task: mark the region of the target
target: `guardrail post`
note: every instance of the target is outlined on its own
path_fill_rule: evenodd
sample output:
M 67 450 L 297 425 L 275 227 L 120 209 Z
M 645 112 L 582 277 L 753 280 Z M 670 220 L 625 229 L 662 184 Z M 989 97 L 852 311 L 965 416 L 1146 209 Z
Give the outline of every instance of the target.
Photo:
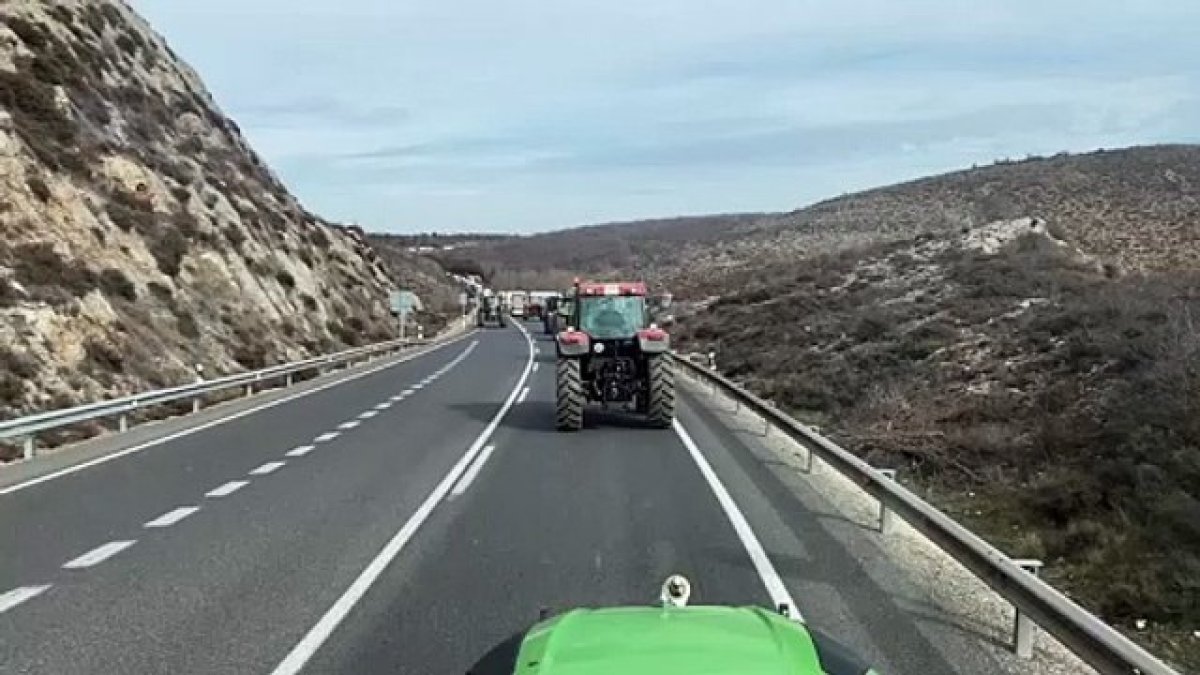
M 879 532 L 886 534 L 891 528 L 892 511 L 886 505 L 883 500 L 879 500 Z M 895 481 L 897 473 L 895 469 L 876 469 L 877 472 L 889 480 Z
M 192 399 L 192 410 L 193 414 L 197 413 L 201 410 L 202 406 L 202 397 L 198 396 Z
M 1015 613 L 1014 632 L 1014 650 L 1018 657 L 1026 659 L 1032 658 L 1036 625 L 1029 617 L 1022 613 L 1020 609 L 1014 606 Z M 1037 576 L 1044 565 L 1043 561 L 1036 559 L 1017 559 L 1013 562 L 1027 572 Z
M 118 424 L 118 428 L 119 432 L 123 433 L 128 431 L 128 412 L 122 412 L 119 417 Z
M 35 458 L 36 453 L 36 443 L 34 434 L 30 434 L 23 439 L 23 458 L 27 460 Z

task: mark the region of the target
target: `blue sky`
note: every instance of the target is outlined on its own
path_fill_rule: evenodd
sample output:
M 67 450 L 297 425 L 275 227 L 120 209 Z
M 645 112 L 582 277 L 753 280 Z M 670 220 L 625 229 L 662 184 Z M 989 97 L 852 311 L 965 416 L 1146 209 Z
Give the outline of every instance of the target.
M 715 212 L 788 210 L 829 196 L 1001 158 L 1148 143 L 1200 141 L 1200 3 L 1195 0 L 773 0 L 203 0 L 133 0 L 133 4 L 201 74 L 220 104 L 307 206 L 325 216 L 381 231 L 537 231 L 614 220 Z

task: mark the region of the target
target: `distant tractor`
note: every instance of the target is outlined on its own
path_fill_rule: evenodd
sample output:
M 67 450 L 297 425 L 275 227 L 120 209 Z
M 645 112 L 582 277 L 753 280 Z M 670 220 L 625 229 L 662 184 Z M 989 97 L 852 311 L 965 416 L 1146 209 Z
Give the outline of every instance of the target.
M 577 283 L 567 314 L 559 313 L 560 320 L 566 318 L 566 327 L 556 336 L 557 356 L 556 385 L 557 389 L 556 428 L 561 431 L 576 431 L 582 428 L 585 404 L 598 401 L 605 408 L 615 403 L 644 416 L 654 427 L 667 428 L 673 423 L 675 408 L 674 368 L 669 351 L 669 334 L 650 321 L 645 284 L 640 282 Z
M 477 326 L 482 328 L 488 325 L 494 325 L 498 327 L 503 327 L 503 315 L 499 298 L 487 291 L 480 299 L 477 311 Z
M 553 335 L 558 332 L 559 318 L 559 305 L 560 299 L 557 297 L 550 297 L 546 299 L 544 311 L 542 317 L 544 332 L 547 335 Z

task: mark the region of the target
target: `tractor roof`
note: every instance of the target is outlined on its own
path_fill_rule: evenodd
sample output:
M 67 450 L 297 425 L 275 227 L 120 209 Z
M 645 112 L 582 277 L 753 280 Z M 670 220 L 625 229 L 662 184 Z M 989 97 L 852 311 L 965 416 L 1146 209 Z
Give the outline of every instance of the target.
M 582 282 L 578 285 L 580 297 L 595 296 L 646 296 L 647 292 L 645 282 L 614 282 L 610 283 L 594 282 Z
M 751 675 L 820 675 L 822 671 L 811 639 L 802 624 L 765 609 L 705 606 L 678 608 L 628 607 L 591 610 L 577 609 L 535 626 L 525 637 L 515 675 L 672 675 L 701 673 Z

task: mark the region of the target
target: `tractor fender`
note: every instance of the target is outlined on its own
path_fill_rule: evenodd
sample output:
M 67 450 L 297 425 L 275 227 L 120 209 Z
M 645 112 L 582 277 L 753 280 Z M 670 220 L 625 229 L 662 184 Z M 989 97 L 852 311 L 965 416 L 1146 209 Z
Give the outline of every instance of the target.
M 638 345 L 642 353 L 661 353 L 669 351 L 670 347 L 670 343 L 669 334 L 659 328 L 653 327 L 637 332 Z
M 587 333 L 569 328 L 557 334 L 556 338 L 559 355 L 568 357 L 577 356 L 581 356 L 587 354 L 590 348 L 590 338 Z

